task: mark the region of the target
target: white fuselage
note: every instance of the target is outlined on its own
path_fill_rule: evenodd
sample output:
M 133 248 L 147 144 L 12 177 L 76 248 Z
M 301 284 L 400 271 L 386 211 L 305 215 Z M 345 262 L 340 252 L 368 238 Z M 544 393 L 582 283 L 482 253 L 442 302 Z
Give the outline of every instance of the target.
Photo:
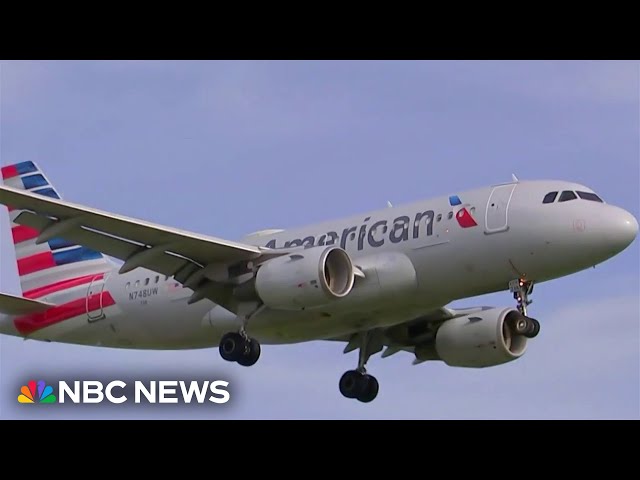
M 636 236 L 638 222 L 628 212 L 609 204 L 580 199 L 542 204 L 545 194 L 552 191 L 593 191 L 581 185 L 558 181 L 530 181 L 483 188 L 457 194 L 461 204 L 452 205 L 449 196 L 371 212 L 362 215 L 286 231 L 269 231 L 244 238 L 244 243 L 279 248 L 294 245 L 336 244 L 345 248 L 356 265 L 364 267 L 373 259 L 415 269 L 415 282 L 402 287 L 390 277 L 370 275 L 359 283 L 353 293 L 324 307 L 300 311 L 263 310 L 248 323 L 248 333 L 264 344 L 291 343 L 331 338 L 376 327 L 402 323 L 455 300 L 508 289 L 509 280 L 520 278 L 541 282 L 571 274 L 607 260 L 628 246 Z M 192 291 L 157 273 L 139 268 L 125 274 L 119 274 L 116 264 L 103 281 L 81 285 L 74 289 L 41 299 L 55 303 L 84 298 L 101 288 L 113 298 L 100 309 L 86 312 L 29 334 L 33 339 L 111 347 L 155 349 L 185 349 L 217 346 L 222 335 L 240 326 L 236 315 L 206 300 L 187 305 Z M 14 317 L 0 318 L 0 333 L 20 335 L 14 325 Z M 375 301 L 358 301 L 358 289 L 379 292 Z M 464 205 L 466 213 L 459 223 L 455 214 Z

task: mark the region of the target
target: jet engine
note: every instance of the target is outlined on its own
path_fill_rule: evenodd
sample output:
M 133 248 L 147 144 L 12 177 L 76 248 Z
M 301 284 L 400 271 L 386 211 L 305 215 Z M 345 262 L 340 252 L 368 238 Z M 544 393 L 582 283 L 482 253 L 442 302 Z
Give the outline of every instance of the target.
M 254 288 L 257 295 L 264 304 L 274 309 L 297 310 L 324 305 L 332 301 L 347 296 L 352 290 L 354 283 L 354 268 L 350 257 L 344 249 L 334 246 L 325 247 L 320 246 L 305 249 L 269 260 L 259 267 L 256 275 Z
M 477 313 L 445 321 L 436 332 L 435 341 L 429 345 L 417 346 L 414 351 L 417 359 L 433 359 L 434 353 L 436 358 L 441 360 L 450 366 L 473 368 L 479 368 L 500 365 L 520 358 L 526 351 L 528 337 L 533 336 L 531 332 L 539 328 L 538 322 L 521 314 L 516 308 L 492 308 Z

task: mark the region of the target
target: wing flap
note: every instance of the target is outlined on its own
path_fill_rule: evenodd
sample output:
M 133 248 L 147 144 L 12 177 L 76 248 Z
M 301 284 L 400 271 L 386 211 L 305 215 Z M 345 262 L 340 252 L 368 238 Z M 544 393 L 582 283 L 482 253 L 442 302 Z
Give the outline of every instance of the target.
M 5 293 L 0 293 L 0 313 L 8 315 L 20 315 L 41 312 L 56 305 L 49 303 Z
M 242 274 L 248 267 L 246 262 L 282 255 L 285 251 L 258 247 L 185 231 L 106 212 L 4 185 L 0 185 L 0 203 L 20 211 L 13 221 L 17 224 L 32 227 L 40 233 L 37 242 L 42 242 L 52 237 L 60 237 L 124 261 L 121 273 L 140 267 L 173 277 L 185 286 L 195 291 L 190 303 L 206 298 L 234 312 L 237 306 L 231 295 L 232 285 L 228 284 L 232 276 Z M 217 271 L 227 272 L 221 277 Z
M 68 232 L 80 228 L 104 232 L 109 235 L 133 241 L 141 245 L 155 246 L 162 244 L 173 245 L 171 252 L 196 260 L 203 265 L 216 262 L 228 262 L 256 258 L 263 252 L 259 247 L 234 242 L 159 225 L 132 218 L 114 214 L 33 193 L 4 185 L 0 189 L 0 202 L 15 209 L 30 210 L 42 217 L 57 221 L 78 218 L 72 227 L 61 236 L 69 238 Z
M 130 258 L 142 249 L 146 249 L 146 246 L 123 239 L 107 235 L 103 233 L 84 229 L 80 225 L 63 231 L 64 238 L 89 248 L 99 251 L 115 258 L 125 260 Z M 171 276 L 184 267 L 189 260 L 165 253 L 146 259 L 148 260 L 140 265 L 163 274 Z M 47 218 L 25 210 L 16 217 L 15 223 L 28 226 L 42 232 L 50 225 L 51 220 Z

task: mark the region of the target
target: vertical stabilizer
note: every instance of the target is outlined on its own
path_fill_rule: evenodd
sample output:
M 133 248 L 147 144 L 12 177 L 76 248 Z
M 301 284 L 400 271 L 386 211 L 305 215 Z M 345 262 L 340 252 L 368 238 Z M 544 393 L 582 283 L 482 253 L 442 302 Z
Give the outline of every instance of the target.
M 9 214 L 12 237 L 16 255 L 18 273 L 23 296 L 27 298 L 40 298 L 61 290 L 83 285 L 87 287 L 90 282 L 113 268 L 111 263 L 102 253 L 75 244 L 60 238 L 53 238 L 46 242 L 36 246 L 37 231 L 29 227 L 13 223 L 14 219 L 20 214 L 21 210 L 6 209 L 3 205 L 2 209 Z M 1 172 L 4 184 L 13 187 L 54 198 L 61 198 L 55 188 L 36 164 L 30 161 L 15 164 L 2 167 Z

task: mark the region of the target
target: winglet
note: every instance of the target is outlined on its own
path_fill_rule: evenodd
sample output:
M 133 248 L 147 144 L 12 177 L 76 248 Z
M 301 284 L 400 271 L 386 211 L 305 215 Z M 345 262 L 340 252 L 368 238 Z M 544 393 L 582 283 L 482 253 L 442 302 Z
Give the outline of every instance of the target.
M 387 201 L 387 204 L 388 208 L 393 208 L 393 206 L 391 202 L 389 201 Z
M 512 173 L 512 180 L 515 182 L 519 182 L 519 180 L 516 175 Z
M 40 312 L 55 306 L 55 304 L 50 303 L 9 294 L 0 293 L 0 313 L 11 315 L 19 315 Z

